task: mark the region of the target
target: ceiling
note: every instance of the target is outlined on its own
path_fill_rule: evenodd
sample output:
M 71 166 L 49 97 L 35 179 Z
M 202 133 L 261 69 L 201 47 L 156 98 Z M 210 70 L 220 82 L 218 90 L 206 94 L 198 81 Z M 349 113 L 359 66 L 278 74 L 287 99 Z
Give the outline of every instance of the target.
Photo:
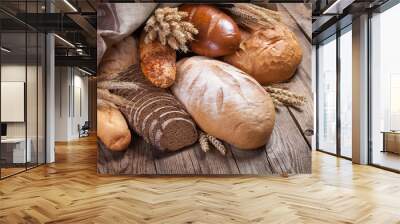
M 56 33 L 60 38 L 55 38 L 55 44 L 56 64 L 77 66 L 95 73 L 96 67 L 96 0 L 47 0 L 47 6 L 45 0 L 0 0 L 0 24 L 2 35 L 2 46 L 12 50 L 8 53 L 2 51 L 3 61 L 7 58 L 15 61 L 24 59 L 26 55 L 28 59 L 36 57 L 36 52 L 43 47 L 41 43 L 38 50 L 36 46 L 37 44 L 36 35 L 45 32 Z
M 313 34 L 312 32 L 314 45 L 325 39 L 333 34 L 338 30 L 342 29 L 352 23 L 353 17 L 357 17 L 361 14 L 374 9 L 389 1 L 387 0 L 310 0 L 313 5 Z

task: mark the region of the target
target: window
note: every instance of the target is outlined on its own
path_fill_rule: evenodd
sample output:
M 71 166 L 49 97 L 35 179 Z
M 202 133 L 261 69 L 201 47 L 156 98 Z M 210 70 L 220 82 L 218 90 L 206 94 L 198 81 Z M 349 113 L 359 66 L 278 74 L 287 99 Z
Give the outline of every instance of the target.
M 317 83 L 318 89 L 317 109 L 318 113 L 317 132 L 317 149 L 326 152 L 350 159 L 352 156 L 352 26 L 350 24 L 335 35 L 332 36 L 318 45 L 317 55 L 318 71 Z
M 317 149 L 331 153 L 336 153 L 336 135 L 337 131 L 336 126 L 336 78 L 337 74 L 336 69 L 336 36 L 333 36 L 323 43 L 319 45 L 317 52 L 318 56 L 318 94 L 318 119 L 317 126 L 318 130 L 317 143 L 318 141 Z
M 8 14 L 3 11 L 0 14 L 0 41 L 0 89 L 1 91 L 0 104 L 2 136 L 0 147 L 0 178 L 4 178 L 37 166 L 45 162 L 45 57 L 45 35 L 34 28 L 13 17 L 13 13 Z M 37 13 L 41 12 L 44 1 L 34 1 L 30 2 L 22 1 L 0 1 L 0 8 L 6 10 L 16 10 L 20 16 L 28 15 L 25 13 Z
M 352 38 L 351 25 L 341 31 L 340 42 L 340 155 L 345 157 L 352 158 Z
M 400 50 L 399 40 L 400 38 L 400 31 L 396 28 L 400 19 L 400 3 L 381 13 L 374 14 L 371 20 L 371 73 L 370 84 L 371 90 L 370 105 L 370 137 L 372 142 L 370 154 L 370 162 L 375 165 L 381 166 L 392 169 L 400 170 L 400 102 L 399 98 L 400 94 L 400 64 L 398 59 Z

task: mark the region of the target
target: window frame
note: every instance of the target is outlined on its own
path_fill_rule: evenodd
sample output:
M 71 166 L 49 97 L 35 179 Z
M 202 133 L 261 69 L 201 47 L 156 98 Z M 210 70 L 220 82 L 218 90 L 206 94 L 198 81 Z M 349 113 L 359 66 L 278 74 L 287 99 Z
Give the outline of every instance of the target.
M 372 118 L 373 114 L 372 113 L 372 95 L 373 91 L 372 84 L 372 70 L 373 72 L 372 63 L 373 63 L 372 58 L 372 44 L 373 46 L 372 23 L 373 15 L 383 13 L 388 10 L 397 5 L 400 4 L 400 0 L 388 0 L 383 4 L 375 8 L 371 9 L 367 11 L 368 15 L 368 21 L 367 19 L 368 26 L 367 37 L 368 43 L 367 66 L 368 66 L 367 70 L 368 88 L 368 109 L 367 113 L 368 119 L 368 144 L 367 161 L 368 165 L 379 168 L 385 170 L 397 173 L 400 173 L 400 170 L 377 164 L 373 162 L 373 145 Z
M 322 152 L 331 155 L 349 160 L 352 160 L 352 158 L 342 155 L 341 150 L 341 124 L 340 111 L 341 113 L 340 106 L 341 101 L 340 92 L 341 77 L 340 52 L 340 40 L 341 36 L 347 32 L 352 32 L 351 25 L 352 27 L 352 23 L 350 23 L 338 30 L 333 34 L 326 38 L 320 41 L 316 45 L 316 102 L 320 101 L 319 100 L 320 94 L 320 90 L 319 57 L 320 59 L 319 52 L 319 48 L 321 44 L 327 41 L 336 41 L 336 101 L 336 153 L 329 152 L 323 149 L 320 149 L 319 144 L 320 146 L 319 139 L 319 127 L 318 129 L 319 121 L 319 116 L 320 106 L 317 102 L 316 105 L 316 151 Z M 333 35 L 336 38 L 332 39 Z

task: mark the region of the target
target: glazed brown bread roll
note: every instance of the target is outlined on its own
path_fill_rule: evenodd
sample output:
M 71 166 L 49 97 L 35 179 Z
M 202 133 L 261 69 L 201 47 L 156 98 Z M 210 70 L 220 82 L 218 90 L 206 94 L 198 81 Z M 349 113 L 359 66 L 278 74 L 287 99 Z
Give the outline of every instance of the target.
M 131 134 L 124 117 L 118 109 L 110 106 L 109 107 L 103 106 L 97 107 L 97 134 L 98 138 L 102 141 L 107 148 L 114 151 L 118 151 L 125 150 L 129 145 L 131 141 Z
M 172 85 L 175 80 L 176 70 L 176 52 L 171 48 L 167 45 L 163 45 L 158 41 L 154 41 L 150 43 L 146 44 L 144 40 L 145 33 L 143 32 L 140 38 L 139 48 L 140 54 L 140 63 L 142 71 L 146 78 L 154 85 L 161 88 L 167 88 Z
M 200 55 L 211 57 L 217 57 L 232 54 L 238 47 L 240 43 L 240 32 L 236 23 L 226 14 L 217 8 L 209 5 L 185 4 L 178 9 L 181 11 L 186 11 L 189 15 L 187 20 L 193 24 L 198 29 L 199 33 L 191 43 L 191 50 Z
M 195 56 L 194 57 L 182 59 L 177 64 L 177 78 L 175 83 L 172 87 L 172 92 L 182 103 L 200 127 L 209 134 L 227 142 L 241 149 L 254 149 L 267 143 L 271 135 L 274 126 L 275 118 L 275 110 L 272 100 L 266 91 L 254 79 L 247 75 L 242 71 L 230 65 L 223 62 L 205 57 Z
M 283 82 L 289 80 L 294 75 L 296 70 L 302 59 L 302 49 L 294 33 L 282 25 L 269 29 L 260 29 L 250 34 L 242 31 L 242 41 L 238 50 L 234 54 L 226 56 L 222 59 L 227 63 L 231 64 L 247 73 L 257 80 L 260 84 L 266 84 Z

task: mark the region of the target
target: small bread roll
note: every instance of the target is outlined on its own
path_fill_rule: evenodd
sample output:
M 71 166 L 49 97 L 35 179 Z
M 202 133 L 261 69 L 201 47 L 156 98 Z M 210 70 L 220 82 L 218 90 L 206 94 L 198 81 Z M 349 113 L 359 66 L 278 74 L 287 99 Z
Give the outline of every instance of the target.
M 210 57 L 218 57 L 230 54 L 236 51 L 240 43 L 240 30 L 236 23 L 229 16 L 219 9 L 211 5 L 185 4 L 178 9 L 186 12 L 190 15 L 186 19 L 190 22 L 197 28 L 199 32 L 191 43 L 191 50 L 200 55 Z
M 121 112 L 116 108 L 109 106 L 99 106 L 97 109 L 97 136 L 104 144 L 109 150 L 116 151 L 121 151 L 126 149 L 129 145 L 131 141 L 131 134 L 126 121 Z
M 144 31 L 140 38 L 139 48 L 140 54 L 140 63 L 142 71 L 144 75 L 154 86 L 162 88 L 167 88 L 173 84 L 175 80 L 176 72 L 176 54 L 175 50 L 170 47 L 166 45 L 162 45 L 159 41 L 154 41 L 150 43 L 146 44 L 144 40 Z
M 282 25 L 270 29 L 262 28 L 250 34 L 242 31 L 242 41 L 238 50 L 234 54 L 226 56 L 222 59 L 226 62 L 242 70 L 253 77 L 261 84 L 267 85 L 265 84 L 277 83 L 287 81 L 294 75 L 296 70 L 302 59 L 302 49 L 294 33 Z

